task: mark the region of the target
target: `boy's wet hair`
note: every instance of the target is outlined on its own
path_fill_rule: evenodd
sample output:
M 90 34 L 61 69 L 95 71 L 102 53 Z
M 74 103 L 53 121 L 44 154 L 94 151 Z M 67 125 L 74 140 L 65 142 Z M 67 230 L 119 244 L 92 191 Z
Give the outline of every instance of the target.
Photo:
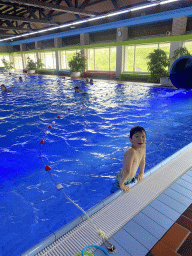
M 74 89 L 79 89 L 79 86 L 75 86 Z
M 145 132 L 146 135 L 146 132 L 144 128 L 140 126 L 133 126 L 135 127 L 131 128 L 130 133 L 130 137 L 132 140 L 133 135 L 138 132 L 142 132 L 140 133 Z

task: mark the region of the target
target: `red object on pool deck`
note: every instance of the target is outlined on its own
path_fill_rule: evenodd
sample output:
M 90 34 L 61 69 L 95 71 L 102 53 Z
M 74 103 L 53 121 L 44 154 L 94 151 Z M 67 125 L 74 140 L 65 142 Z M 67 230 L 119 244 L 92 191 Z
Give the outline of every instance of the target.
M 45 170 L 48 171 L 52 170 L 51 169 L 51 167 L 49 166 L 45 166 Z
M 102 78 L 106 78 L 115 79 L 116 74 L 115 71 L 102 71 L 90 70 L 90 71 L 88 70 L 83 72 L 83 76 L 84 78 L 89 77 Z
M 51 127 L 53 126 L 48 126 L 49 129 L 53 128 Z
M 40 144 L 44 144 L 45 143 L 43 139 L 40 143 Z

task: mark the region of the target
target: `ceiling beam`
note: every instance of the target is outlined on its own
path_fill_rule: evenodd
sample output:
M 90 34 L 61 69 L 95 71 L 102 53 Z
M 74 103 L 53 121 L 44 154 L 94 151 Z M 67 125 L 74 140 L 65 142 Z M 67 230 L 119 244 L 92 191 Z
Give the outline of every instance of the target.
M 79 8 L 82 9 L 83 9 L 88 6 L 88 5 L 90 1 L 91 0 L 84 0 L 84 1 Z
M 115 9 L 119 8 L 117 1 L 118 0 L 111 0 L 112 3 Z
M 0 37 L 6 37 L 11 36 L 15 36 L 15 34 L 11 33 L 1 33 L 0 31 Z
M 14 30 L 27 32 L 32 30 L 30 29 L 22 28 L 18 27 L 10 26 L 0 26 L 0 29 L 5 30 Z
M 95 16 L 96 14 L 91 12 L 85 11 L 77 8 L 64 6 L 60 5 L 57 8 L 55 5 L 36 0 L 11 0 L 12 3 L 16 3 L 24 5 L 36 7 L 45 9 L 52 10 L 60 12 L 64 12 L 76 14 L 80 15 L 89 16 Z
M 5 15 L 1 14 L 0 17 L 0 19 L 6 20 L 19 21 L 31 23 L 38 23 L 45 24 L 54 25 L 58 25 L 57 23 L 51 22 L 47 20 L 35 19 L 24 18 L 22 17 L 9 15 Z

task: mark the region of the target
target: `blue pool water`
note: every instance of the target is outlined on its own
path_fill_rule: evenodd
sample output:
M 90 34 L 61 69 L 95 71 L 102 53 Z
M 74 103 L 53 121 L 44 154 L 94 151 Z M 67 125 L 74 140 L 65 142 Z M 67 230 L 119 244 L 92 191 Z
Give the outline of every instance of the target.
M 192 91 L 157 88 L 135 85 L 129 83 L 119 84 L 108 81 L 96 81 L 94 85 L 84 86 L 80 82 L 67 79 L 23 76 L 23 82 L 19 82 L 18 76 L 5 76 L 1 75 L 0 80 L 13 92 L 8 94 L 0 91 L 0 176 L 1 180 L 0 189 L 0 256 L 17 256 L 81 214 L 55 187 L 55 185 L 46 171 L 40 157 L 41 149 L 40 141 L 44 139 L 45 143 L 42 148 L 43 161 L 52 168 L 51 172 L 57 182 L 63 184 L 65 193 L 85 210 L 87 210 L 109 195 L 116 174 L 122 167 L 123 152 L 130 145 L 129 138 L 129 131 L 132 126 L 139 125 L 143 126 L 147 132 L 147 144 L 146 171 L 178 150 L 191 142 L 192 132 Z M 83 86 L 88 93 L 87 95 L 75 94 L 73 89 L 75 85 Z M 47 129 L 50 124 L 53 129 Z M 58 114 L 62 118 L 57 118 Z

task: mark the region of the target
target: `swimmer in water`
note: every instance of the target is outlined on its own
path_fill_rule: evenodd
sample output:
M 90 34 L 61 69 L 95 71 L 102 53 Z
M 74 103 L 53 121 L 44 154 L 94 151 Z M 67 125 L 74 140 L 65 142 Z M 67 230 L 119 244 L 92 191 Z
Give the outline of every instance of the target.
M 19 78 L 19 81 L 23 81 L 21 75 Z
M 132 182 L 135 178 L 137 170 L 140 164 L 140 171 L 138 175 L 137 174 L 137 179 L 140 183 L 141 182 L 144 176 L 145 161 L 146 151 L 146 144 L 145 146 L 146 140 L 146 132 L 144 128 L 140 126 L 134 126 L 130 131 L 130 142 L 133 144 L 125 151 L 123 159 L 123 166 L 121 171 L 117 173 L 116 177 L 115 188 L 119 189 L 120 188 L 126 192 L 128 192 L 129 188 L 128 184 Z
M 88 93 L 82 90 L 79 90 L 79 87 L 77 86 L 74 87 L 75 92 L 80 93 L 86 94 Z
M 2 91 L 7 92 L 11 92 L 11 90 L 7 89 L 5 85 L 3 83 L 1 86 Z

